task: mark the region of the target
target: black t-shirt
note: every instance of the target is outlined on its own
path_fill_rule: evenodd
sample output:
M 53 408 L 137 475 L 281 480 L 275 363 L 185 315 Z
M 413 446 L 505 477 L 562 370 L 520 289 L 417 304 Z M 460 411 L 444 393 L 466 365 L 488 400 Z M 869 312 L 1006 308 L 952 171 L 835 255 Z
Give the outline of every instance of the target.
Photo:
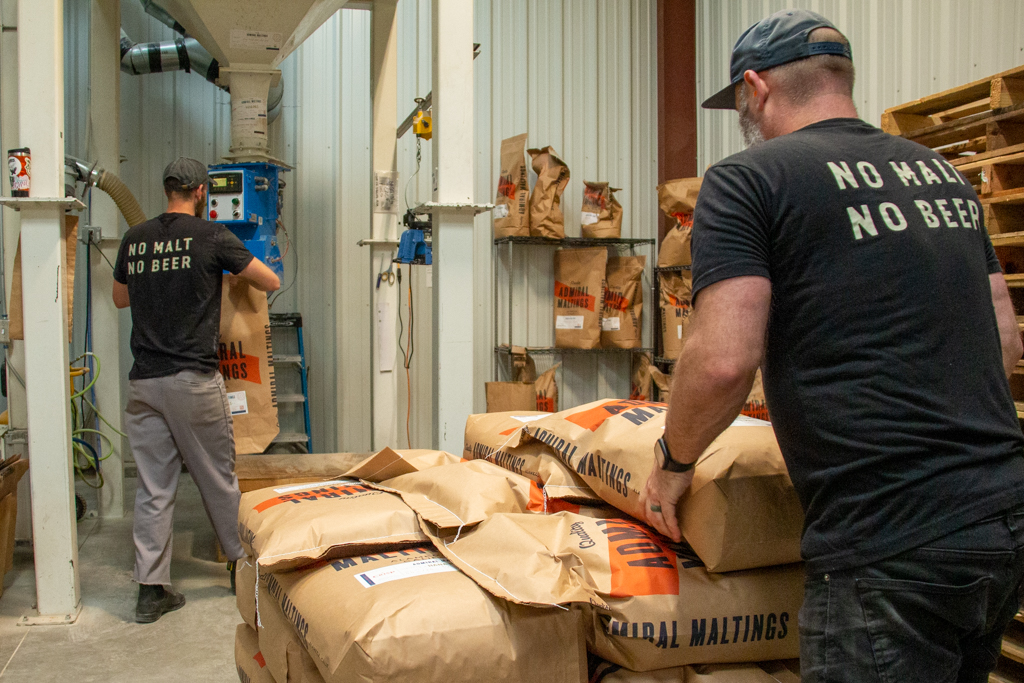
M 811 571 L 837 570 L 882 559 L 923 544 L 1024 501 L 1024 442 L 1002 362 L 1000 341 L 988 277 L 1001 271 L 982 219 L 981 204 L 969 183 L 939 155 L 917 144 L 888 135 L 856 118 L 822 121 L 727 158 L 707 171 L 695 210 L 693 233 L 693 294 L 698 309 L 700 289 L 736 276 L 765 276 L 772 281 L 772 304 L 763 369 L 767 402 L 775 431 L 806 515 L 802 551 Z
M 135 360 L 129 379 L 142 379 L 166 376 L 185 370 L 208 372 L 217 370 L 216 347 L 219 329 L 223 270 L 238 275 L 254 257 L 237 237 L 222 225 L 184 214 L 166 213 L 129 229 L 122 240 L 114 270 L 114 279 L 128 287 L 132 317 L 131 349 Z

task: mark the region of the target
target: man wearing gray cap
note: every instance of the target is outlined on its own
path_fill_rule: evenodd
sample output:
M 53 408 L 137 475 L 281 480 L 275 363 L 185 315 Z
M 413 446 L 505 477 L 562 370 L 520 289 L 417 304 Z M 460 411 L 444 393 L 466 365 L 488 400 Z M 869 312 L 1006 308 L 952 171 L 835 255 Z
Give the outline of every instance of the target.
M 168 202 L 166 213 L 128 229 L 122 241 L 114 271 L 113 299 L 118 308 L 132 307 L 131 349 L 135 360 L 130 375 L 125 426 L 138 471 L 133 536 L 137 555 L 133 579 L 140 584 L 135 621 L 147 624 L 184 605 L 185 597 L 171 588 L 170 572 L 173 511 L 178 479 L 183 461 L 197 485 L 221 545 L 232 562 L 244 556 L 237 532 L 237 516 L 240 494 L 234 470 L 234 438 L 229 408 L 216 354 L 219 326 L 223 271 L 236 275 L 263 292 L 279 289 L 279 278 L 245 248 L 242 242 L 224 226 L 203 220 L 208 179 L 206 167 L 194 159 L 180 158 L 168 165 L 162 178 Z
M 1000 651 L 1001 634 L 1018 609 L 1018 589 L 1024 569 L 1024 442 L 1007 380 L 1023 351 L 1007 287 L 984 225 L 978 197 L 960 173 L 940 155 L 909 141 L 888 135 L 858 119 L 852 96 L 854 71 L 849 42 L 829 21 L 811 11 L 792 10 L 775 13 L 746 30 L 732 50 L 730 84 L 703 104 L 705 108 L 736 109 L 748 148 L 707 170 L 696 208 L 692 236 L 693 311 L 688 336 L 676 368 L 664 438 L 643 496 L 649 522 L 678 541 L 677 503 L 691 482 L 693 462 L 737 416 L 761 365 L 769 413 L 805 516 L 801 549 L 806 565 L 806 597 L 799 617 L 802 679 L 806 682 L 986 681 Z

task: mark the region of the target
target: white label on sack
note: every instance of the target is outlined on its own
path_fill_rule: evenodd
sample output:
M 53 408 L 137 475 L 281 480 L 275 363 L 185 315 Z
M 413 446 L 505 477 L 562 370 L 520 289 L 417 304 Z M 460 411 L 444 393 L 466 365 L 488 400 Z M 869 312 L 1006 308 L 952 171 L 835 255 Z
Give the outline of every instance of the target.
M 528 423 L 547 417 L 552 413 L 543 413 L 543 414 L 528 416 L 509 416 L 513 419 L 519 421 L 523 423 Z
M 447 572 L 458 571 L 448 560 L 436 558 L 413 561 L 409 563 L 398 564 L 373 570 L 360 574 L 355 577 L 366 588 L 392 581 L 419 576 Z
M 681 340 L 683 336 L 682 331 L 683 333 L 683 326 L 678 324 L 677 329 L 677 337 L 680 341 Z
M 248 414 L 247 400 L 245 391 L 228 392 L 227 396 L 229 407 L 229 411 L 232 416 Z
M 602 331 L 620 331 L 620 320 L 617 316 L 612 318 L 602 318 Z
M 744 415 L 740 415 L 733 421 L 731 426 L 771 426 L 770 422 L 754 418 Z
M 555 325 L 556 329 L 571 330 L 582 330 L 584 325 L 584 316 L 580 315 L 581 316 L 556 316 L 556 320 Z
M 509 214 L 509 208 L 507 204 L 498 204 L 493 210 L 493 217 L 499 219 L 507 217 Z
M 599 219 L 599 214 L 590 212 L 582 212 L 581 217 L 581 225 L 588 225 L 597 223 Z
M 265 50 L 276 51 L 280 50 L 282 42 L 282 33 L 278 32 L 269 32 L 238 29 L 234 29 L 230 31 L 229 44 L 231 48 L 257 50 Z
M 301 490 L 317 488 L 326 486 L 346 484 L 354 483 L 354 480 L 332 480 L 319 482 L 294 485 L 280 488 L 275 488 L 274 491 L 280 494 Z

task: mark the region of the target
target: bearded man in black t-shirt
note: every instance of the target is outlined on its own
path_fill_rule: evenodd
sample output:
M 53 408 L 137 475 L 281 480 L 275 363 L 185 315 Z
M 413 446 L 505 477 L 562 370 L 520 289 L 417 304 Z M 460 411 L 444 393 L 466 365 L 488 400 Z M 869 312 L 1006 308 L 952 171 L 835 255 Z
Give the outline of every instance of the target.
M 153 623 L 164 613 L 183 607 L 186 598 L 171 588 L 170 568 L 174 500 L 182 461 L 194 480 L 222 547 L 232 563 L 245 555 L 236 530 L 240 493 L 234 469 L 234 444 L 232 420 L 216 354 L 224 270 L 265 292 L 279 289 L 279 278 L 245 248 L 241 241 L 223 225 L 200 219 L 205 209 L 208 178 L 205 166 L 194 159 L 180 158 L 167 166 L 162 179 L 169 206 L 164 214 L 129 229 L 122 240 L 114 270 L 113 300 L 118 308 L 132 307 L 131 349 L 135 360 L 130 372 L 125 427 L 138 472 L 133 534 L 136 551 L 134 579 L 140 586 L 135 618 L 138 623 Z
M 732 51 L 731 84 L 703 104 L 706 108 L 738 109 L 748 149 L 711 167 L 704 177 L 693 225 L 693 317 L 674 376 L 663 451 L 642 495 L 649 522 L 677 541 L 676 504 L 692 480 L 692 464 L 737 415 L 761 365 L 770 417 L 806 518 L 801 548 L 807 575 L 804 605 L 799 616 L 802 678 L 804 682 L 986 681 L 999 653 L 1001 634 L 1018 609 L 1018 589 L 1024 569 L 1024 444 L 1007 378 L 1022 355 L 1021 340 L 1005 280 L 985 228 L 980 201 L 967 180 L 941 155 L 860 121 L 852 99 L 853 64 L 848 41 L 823 17 L 800 9 L 776 13 L 747 29 Z

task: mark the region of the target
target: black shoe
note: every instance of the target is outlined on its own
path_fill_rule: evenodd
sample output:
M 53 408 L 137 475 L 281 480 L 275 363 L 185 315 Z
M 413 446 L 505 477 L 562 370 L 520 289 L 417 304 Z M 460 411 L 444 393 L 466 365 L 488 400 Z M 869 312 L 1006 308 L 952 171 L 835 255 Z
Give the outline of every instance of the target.
M 236 595 L 236 577 L 237 561 L 229 561 L 227 564 L 227 569 L 229 573 L 230 579 L 230 587 L 232 595 Z
M 161 585 L 150 585 L 140 584 L 138 600 L 136 610 L 136 623 L 152 623 L 156 621 L 164 614 L 182 608 L 186 601 L 185 596 Z

